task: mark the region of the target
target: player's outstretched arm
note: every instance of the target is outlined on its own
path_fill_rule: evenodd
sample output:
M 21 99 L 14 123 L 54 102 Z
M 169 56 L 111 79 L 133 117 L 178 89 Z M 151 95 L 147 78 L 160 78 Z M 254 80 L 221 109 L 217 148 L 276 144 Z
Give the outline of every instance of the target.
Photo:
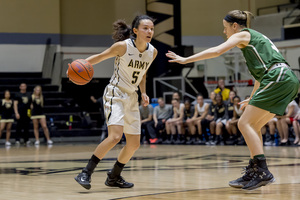
M 249 37 L 249 33 L 245 31 L 239 33 L 237 33 L 233 35 L 225 42 L 215 47 L 213 47 L 188 57 L 182 57 L 178 55 L 171 51 L 168 51 L 168 53 L 166 53 L 166 56 L 171 59 L 169 62 L 176 62 L 180 64 L 185 64 L 201 60 L 203 60 L 217 57 L 228 51 L 233 48 L 239 45 L 243 45 L 245 46 L 249 43 L 250 39 Z
M 108 59 L 113 57 L 120 56 L 124 55 L 126 52 L 126 47 L 127 49 L 126 42 L 124 41 L 120 41 L 115 43 L 109 48 L 102 52 L 103 53 L 96 54 L 87 58 L 86 60 L 90 62 L 93 66 L 94 65 Z

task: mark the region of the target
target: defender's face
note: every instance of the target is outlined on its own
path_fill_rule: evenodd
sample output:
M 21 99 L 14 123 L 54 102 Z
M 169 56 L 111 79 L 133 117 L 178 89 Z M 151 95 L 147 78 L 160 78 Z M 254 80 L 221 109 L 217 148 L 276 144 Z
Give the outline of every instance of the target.
M 229 38 L 235 33 L 234 28 L 232 23 L 228 23 L 227 21 L 223 19 L 223 24 L 224 28 L 223 33 L 227 36 L 227 40 Z

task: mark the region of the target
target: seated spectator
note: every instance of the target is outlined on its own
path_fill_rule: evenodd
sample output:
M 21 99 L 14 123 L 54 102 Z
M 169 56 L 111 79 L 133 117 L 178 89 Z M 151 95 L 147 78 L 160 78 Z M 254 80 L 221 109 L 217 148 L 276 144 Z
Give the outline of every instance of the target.
M 184 143 L 184 135 L 182 125 L 183 125 L 184 109 L 184 104 L 180 104 L 179 100 L 177 99 L 172 99 L 173 113 L 173 117 L 167 120 L 166 123 L 166 127 L 167 139 L 166 143 L 170 143 L 179 144 Z M 178 131 L 178 135 L 177 138 L 175 138 L 177 133 Z
M 145 106 L 145 102 L 141 99 L 139 108 L 141 120 L 141 129 L 143 130 L 140 132 L 145 134 L 141 135 L 141 142 L 143 143 L 145 136 L 145 140 L 150 143 L 154 143 L 157 141 L 156 134 L 152 132 L 152 136 L 147 129 L 147 125 L 151 123 L 153 119 L 153 106 L 150 104 L 149 104 Z
M 183 135 L 187 135 L 185 133 L 185 128 L 189 126 L 188 125 L 187 121 L 191 119 L 193 117 L 194 113 L 194 109 L 189 99 L 186 99 L 184 102 L 184 112 L 182 129 Z M 185 140 L 186 142 L 186 137 L 184 138 Z M 188 133 L 189 134 L 190 134 L 189 130 Z M 189 144 L 191 143 L 186 143 Z
M 186 125 L 188 126 L 188 130 L 191 136 L 190 141 L 186 143 L 188 144 L 204 144 L 204 138 L 202 132 L 201 121 L 205 118 L 208 113 L 209 109 L 209 105 L 208 103 L 204 103 L 204 99 L 202 94 L 198 94 L 197 97 L 197 103 L 195 106 L 194 110 L 194 114 L 192 118 L 186 120 Z M 196 127 L 197 125 L 198 134 L 197 136 L 196 132 Z
M 289 103 L 287 107 L 285 113 L 287 113 L 283 116 L 278 117 L 277 126 L 278 131 L 281 139 L 280 144 L 282 146 L 288 145 L 290 144 L 289 141 L 288 136 L 289 138 L 289 129 L 288 125 L 289 125 L 293 124 L 294 118 L 298 112 L 299 111 L 299 107 L 296 101 L 291 101 L 293 102 Z
M 210 143 L 213 145 L 216 145 L 221 144 L 222 140 L 223 131 L 223 127 L 226 125 L 228 112 L 227 107 L 224 102 L 221 94 L 220 93 L 216 94 L 216 101 L 217 103 L 215 107 L 214 117 L 214 121 L 210 124 L 216 127 L 216 136 L 214 141 Z
M 229 89 L 225 87 L 225 83 L 224 79 L 220 79 L 219 78 L 217 87 L 214 91 L 216 94 L 221 93 L 222 97 L 223 97 L 223 101 L 227 101 L 229 98 L 230 89 Z
M 212 92 L 210 94 L 210 98 L 212 101 L 209 106 L 208 113 L 205 118 L 201 121 L 202 135 L 203 133 L 206 141 L 205 145 L 206 144 L 209 145 L 214 139 L 215 129 L 216 128 L 212 126 L 211 128 L 210 123 L 213 122 L 214 118 L 215 107 L 217 103 L 216 100 L 216 93 Z M 205 130 L 209 128 L 210 130 L 210 137 L 208 137 L 207 131 Z
M 159 105 L 154 108 L 153 115 L 153 121 L 152 121 L 146 125 L 149 135 L 153 136 L 156 135 L 155 139 L 156 137 L 158 140 L 154 143 L 161 143 L 163 139 L 163 135 L 162 134 L 164 131 L 165 127 L 165 123 L 167 119 L 171 118 L 172 112 L 172 106 L 170 105 L 166 105 L 164 99 L 160 97 L 159 99 L 158 97 L 158 103 Z
M 174 92 L 172 95 L 172 101 L 174 99 L 178 99 L 179 101 L 180 102 L 181 102 L 181 98 L 179 92 Z
M 241 100 L 239 96 L 235 96 L 233 99 L 233 116 L 231 120 L 226 125 L 226 129 L 229 135 L 230 135 L 229 139 L 229 143 L 232 144 L 237 144 L 238 140 L 238 135 L 237 137 L 238 130 L 237 125 L 238 121 L 241 116 L 243 112 L 243 110 L 241 110 L 241 105 L 238 103 L 242 101 Z
M 1 117 L 0 124 L 0 139 L 2 134 L 2 133 L 6 126 L 6 139 L 5 146 L 11 146 L 10 139 L 12 123 L 14 122 L 13 116 L 14 112 L 14 108 L 13 107 L 14 103 L 13 99 L 11 99 L 10 91 L 8 90 L 7 89 L 4 93 L 4 100 L 3 98 L 1 102 L 0 113 Z
M 298 111 L 298 114 L 294 117 L 293 126 L 295 134 L 294 146 L 295 145 L 300 146 L 300 123 L 299 125 L 300 121 L 300 114 Z
M 272 118 L 265 126 L 263 131 L 262 129 L 262 134 L 265 135 L 265 140 L 264 145 L 267 146 L 274 146 L 276 145 L 275 140 L 276 124 L 278 120 L 275 116 L 274 118 Z M 267 135 L 266 127 L 270 128 L 269 129 L 269 135 Z
M 231 119 L 232 121 L 233 116 L 234 106 L 233 99 L 236 95 L 236 92 L 234 91 L 230 91 L 229 95 L 229 99 L 227 103 L 225 101 L 226 105 L 226 111 L 227 109 L 226 119 L 227 121 L 225 127 L 228 134 L 231 135 L 231 129 L 229 129 L 230 123 Z

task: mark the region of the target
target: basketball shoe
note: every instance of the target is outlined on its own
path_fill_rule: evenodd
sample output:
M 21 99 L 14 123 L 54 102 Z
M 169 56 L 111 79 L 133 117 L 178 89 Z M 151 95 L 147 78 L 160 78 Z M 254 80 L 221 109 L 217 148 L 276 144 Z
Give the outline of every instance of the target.
M 268 169 L 266 164 L 266 160 L 264 157 L 260 157 L 253 160 L 254 164 L 253 167 L 254 173 L 251 180 L 243 187 L 242 188 L 242 189 L 247 190 L 253 190 L 258 188 L 262 186 L 265 186 L 274 182 L 275 182 L 275 179 L 272 174 Z
M 90 175 L 86 172 L 83 170 L 82 172 L 77 175 L 74 179 L 83 187 L 88 190 L 91 188 L 91 175 Z
M 132 183 L 127 182 L 123 179 L 122 175 L 121 177 L 120 175 L 113 178 L 111 175 L 111 171 L 110 170 L 107 174 L 107 178 L 105 182 L 105 185 L 111 187 L 127 188 L 131 188 L 135 185 Z
M 243 169 L 242 175 L 243 174 L 244 174 L 243 176 L 235 180 L 229 182 L 229 186 L 236 188 L 243 188 L 246 184 L 250 183 L 249 182 L 252 178 L 254 174 L 253 164 L 254 166 L 254 164 L 252 159 L 249 160 L 249 165 L 244 168 Z

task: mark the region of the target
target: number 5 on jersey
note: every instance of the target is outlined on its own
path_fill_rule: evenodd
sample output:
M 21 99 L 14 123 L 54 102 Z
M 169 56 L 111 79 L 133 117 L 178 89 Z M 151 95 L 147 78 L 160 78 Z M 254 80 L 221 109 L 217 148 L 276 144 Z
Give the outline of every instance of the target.
M 138 78 L 138 75 L 141 73 L 138 71 L 134 71 L 132 75 L 133 81 L 132 79 L 132 84 L 135 84 L 137 82 Z

